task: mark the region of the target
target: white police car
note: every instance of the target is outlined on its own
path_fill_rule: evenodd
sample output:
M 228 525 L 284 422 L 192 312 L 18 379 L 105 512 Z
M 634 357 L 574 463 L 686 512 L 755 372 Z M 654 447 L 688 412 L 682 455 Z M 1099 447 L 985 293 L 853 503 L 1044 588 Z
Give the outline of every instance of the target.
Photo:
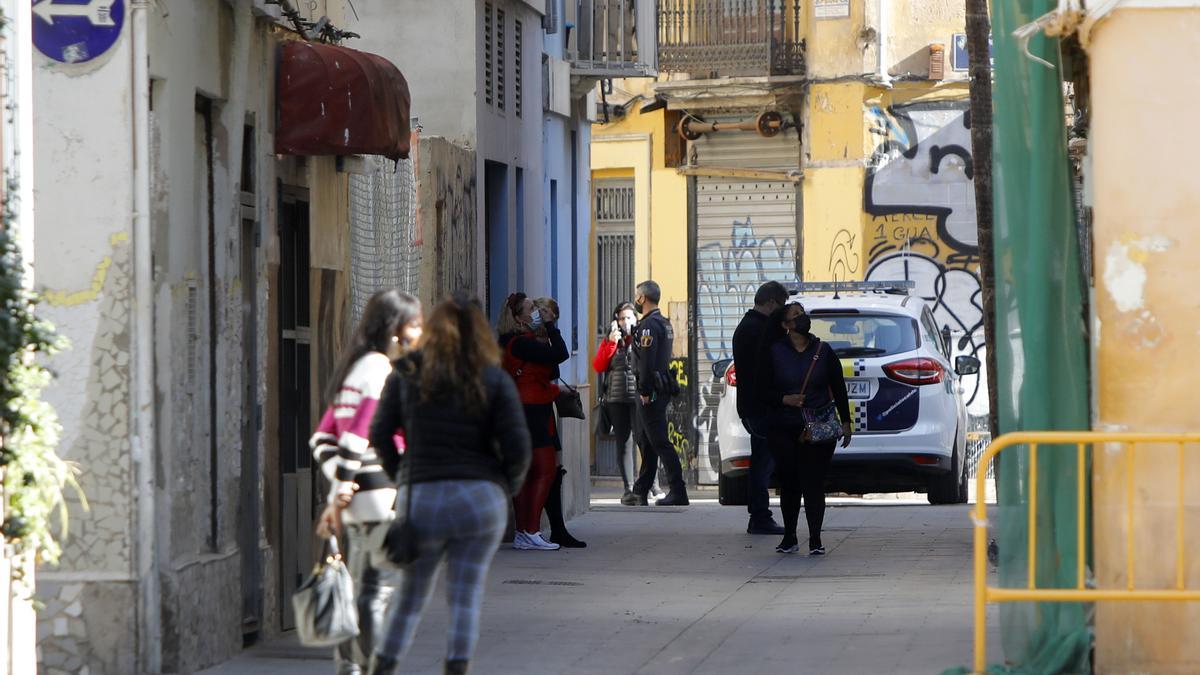
M 854 282 L 837 284 L 805 284 L 788 302 L 801 302 L 812 320 L 812 333 L 831 346 L 841 359 L 850 400 L 854 436 L 848 448 L 836 448 L 826 490 L 853 494 L 925 491 L 931 504 L 966 503 L 969 477 L 965 469 L 967 416 L 958 377 L 979 372 L 980 362 L 973 356 L 959 356 L 952 365 L 949 345 L 938 328 L 926 300 L 895 289 L 911 287 L 910 282 Z M 745 504 L 751 441 L 736 412 L 736 370 L 729 359 L 714 364 L 714 375 L 725 381 L 718 408 L 720 467 L 720 500 L 722 504 Z

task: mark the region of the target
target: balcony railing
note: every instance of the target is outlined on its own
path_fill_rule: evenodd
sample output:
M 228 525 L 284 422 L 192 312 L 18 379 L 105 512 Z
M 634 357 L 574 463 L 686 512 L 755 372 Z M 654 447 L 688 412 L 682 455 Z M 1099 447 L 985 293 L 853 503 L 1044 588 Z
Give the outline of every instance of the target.
M 801 37 L 801 0 L 658 0 L 658 69 L 667 72 L 685 72 L 697 77 L 800 75 L 804 73 L 804 43 Z
M 606 78 L 652 76 L 656 74 L 654 34 L 653 29 L 639 30 L 641 26 L 653 26 L 655 17 L 655 0 L 568 0 L 568 21 L 575 27 L 568 46 L 571 56 L 572 74 Z

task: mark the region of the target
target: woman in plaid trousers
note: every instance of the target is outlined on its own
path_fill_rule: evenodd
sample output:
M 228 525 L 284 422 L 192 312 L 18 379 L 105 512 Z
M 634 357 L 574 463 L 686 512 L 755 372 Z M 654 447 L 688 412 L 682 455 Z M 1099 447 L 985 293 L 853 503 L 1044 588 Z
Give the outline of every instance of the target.
M 425 325 L 420 352 L 399 361 L 385 384 L 369 436 L 389 477 L 400 477 L 397 504 L 412 503 L 409 516 L 417 535 L 418 558 L 405 568 L 399 595 L 393 601 L 386 628 L 375 647 L 370 674 L 393 674 L 412 643 L 420 617 L 433 591 L 441 562 L 446 560 L 450 625 L 445 666 L 445 673 L 466 673 L 479 633 L 480 612 L 487 573 L 506 526 L 508 502 L 521 487 L 531 462 L 531 441 L 519 395 L 511 377 L 499 367 L 500 353 L 478 301 L 458 294 L 435 309 Z M 398 431 L 403 431 L 406 449 L 401 457 L 394 442 Z

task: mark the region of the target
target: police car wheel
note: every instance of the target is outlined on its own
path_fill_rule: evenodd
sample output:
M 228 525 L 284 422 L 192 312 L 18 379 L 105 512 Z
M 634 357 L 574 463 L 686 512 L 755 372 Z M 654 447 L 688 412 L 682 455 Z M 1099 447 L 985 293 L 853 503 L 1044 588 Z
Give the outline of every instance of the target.
M 929 482 L 927 498 L 930 504 L 941 505 L 961 503 L 959 499 L 960 478 L 962 470 L 956 444 L 952 457 L 951 470 L 945 474 L 934 478 Z
M 720 505 L 744 505 L 748 504 L 749 473 L 734 478 L 721 473 L 718 478 L 718 496 Z

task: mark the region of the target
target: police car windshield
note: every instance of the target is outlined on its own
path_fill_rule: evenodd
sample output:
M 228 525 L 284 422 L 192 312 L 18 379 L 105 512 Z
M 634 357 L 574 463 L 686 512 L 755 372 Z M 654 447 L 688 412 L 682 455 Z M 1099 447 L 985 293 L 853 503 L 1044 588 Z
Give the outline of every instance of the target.
M 905 316 L 878 314 L 832 314 L 819 313 L 811 315 L 812 333 L 831 346 L 839 357 L 868 357 L 892 355 L 915 350 L 919 345 L 916 320 Z

